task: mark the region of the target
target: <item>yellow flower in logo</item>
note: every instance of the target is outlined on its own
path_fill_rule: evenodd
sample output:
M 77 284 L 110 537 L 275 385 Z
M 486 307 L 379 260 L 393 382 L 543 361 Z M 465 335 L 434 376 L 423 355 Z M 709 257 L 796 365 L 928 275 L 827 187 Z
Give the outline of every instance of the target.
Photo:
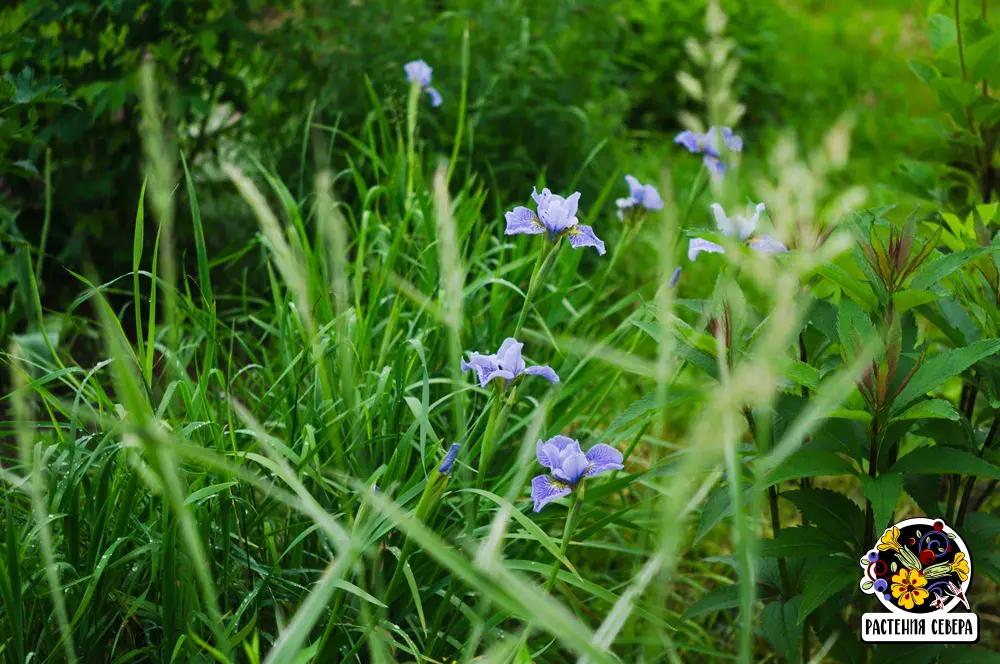
M 892 578 L 892 594 L 897 600 L 898 605 L 907 610 L 912 610 L 915 605 L 922 605 L 924 601 L 929 595 L 928 591 L 923 587 L 927 584 L 927 580 L 920 571 L 903 568 Z
M 900 534 L 900 529 L 894 526 L 883 535 L 877 546 L 878 550 L 883 551 L 893 550 L 898 552 L 900 549 L 900 545 L 898 541 Z
M 958 552 L 950 563 L 950 567 L 951 571 L 957 573 L 962 582 L 966 581 L 969 575 L 969 566 L 964 553 Z

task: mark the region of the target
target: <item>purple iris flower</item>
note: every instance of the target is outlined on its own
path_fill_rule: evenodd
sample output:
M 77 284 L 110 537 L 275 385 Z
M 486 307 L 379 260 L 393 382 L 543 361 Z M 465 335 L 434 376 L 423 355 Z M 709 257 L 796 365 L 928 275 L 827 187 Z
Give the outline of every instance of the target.
M 426 62 L 421 59 L 409 62 L 404 67 L 408 83 L 417 83 L 430 97 L 432 106 L 436 108 L 440 106 L 443 100 L 439 92 L 434 88 L 430 86 L 432 78 L 433 70 Z
M 461 446 L 457 443 L 451 444 L 451 446 L 438 469 L 438 473 L 442 475 L 450 474 L 451 471 Z
M 692 153 L 704 153 L 703 162 L 715 176 L 722 176 L 725 172 L 725 165 L 721 158 L 723 147 L 731 151 L 738 152 L 742 150 L 743 144 L 742 138 L 736 135 L 730 127 L 713 126 L 703 134 L 688 130 L 682 132 L 675 137 L 674 142 L 683 146 Z
M 484 355 L 477 352 L 471 352 L 468 361 L 462 360 L 461 365 L 461 371 L 476 370 L 482 388 L 496 378 L 502 378 L 509 382 L 522 374 L 535 375 L 541 376 L 553 383 L 558 383 L 560 379 L 550 366 L 538 366 L 526 367 L 521 351 L 524 345 L 512 337 L 505 339 L 497 353 L 489 355 Z
M 552 193 L 548 188 L 544 188 L 540 194 L 533 188 L 532 197 L 536 204 L 537 214 L 526 207 L 519 206 L 505 214 L 506 224 L 505 235 L 524 234 L 534 235 L 548 232 L 551 240 L 562 234 L 568 235 L 571 246 L 575 248 L 593 246 L 601 256 L 605 253 L 605 243 L 595 235 L 591 226 L 580 225 L 577 215 L 580 192 L 575 192 L 567 198 Z
M 771 236 L 764 234 L 755 235 L 760 214 L 765 210 L 765 206 L 762 202 L 754 206 L 750 204 L 746 215 L 738 214 L 728 217 L 719 203 L 712 203 L 711 208 L 715 217 L 718 231 L 725 237 L 736 237 L 757 252 L 766 253 L 774 253 L 787 252 L 787 247 Z M 701 252 L 712 253 L 726 253 L 723 246 L 702 238 L 694 238 L 689 241 L 688 258 L 693 261 Z
M 659 193 L 653 185 L 649 184 L 643 185 L 633 175 L 626 175 L 625 179 L 629 187 L 629 196 L 625 198 L 620 198 L 615 201 L 618 208 L 617 216 L 621 220 L 625 220 L 626 216 L 630 216 L 642 211 L 638 208 L 649 210 L 658 210 L 663 208 L 663 201 Z
M 578 442 L 565 436 L 557 435 L 546 441 L 537 441 L 536 455 L 539 463 L 550 470 L 550 475 L 540 475 L 533 478 L 531 494 L 534 502 L 533 512 L 538 512 L 548 503 L 570 494 L 582 478 L 589 477 L 611 470 L 620 470 L 624 468 L 622 454 L 616 449 L 606 444 L 597 444 L 584 454 Z

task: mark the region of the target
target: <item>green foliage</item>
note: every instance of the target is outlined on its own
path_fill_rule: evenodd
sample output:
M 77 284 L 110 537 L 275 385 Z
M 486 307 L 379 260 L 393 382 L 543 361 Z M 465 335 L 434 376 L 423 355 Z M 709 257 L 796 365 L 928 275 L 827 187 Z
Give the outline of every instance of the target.
M 665 155 L 678 109 L 678 62 L 698 59 L 705 7 L 671 0 L 441 3 L 204 1 L 187 3 L 23 1 L 0 11 L 0 170 L 9 186 L 0 215 L 0 285 L 11 293 L 0 318 L 5 384 L 0 406 L 0 662 L 26 661 L 591 661 L 808 661 L 819 654 L 843 662 L 983 661 L 998 639 L 985 623 L 981 649 L 861 645 L 852 624 L 871 602 L 857 590 L 858 564 L 887 524 L 921 510 L 954 526 L 975 553 L 974 601 L 988 607 L 1000 581 L 1000 361 L 1000 239 L 998 209 L 966 175 L 987 173 L 993 158 L 949 167 L 968 190 L 924 191 L 942 210 L 901 220 L 889 206 L 855 212 L 838 185 L 851 176 L 844 128 L 819 127 L 845 109 L 834 102 L 871 84 L 851 53 L 849 70 L 810 98 L 772 104 L 830 63 L 823 59 L 785 76 L 773 63 L 854 39 L 856 27 L 784 49 L 787 33 L 814 20 L 804 7 L 735 2 L 706 21 L 716 44 L 728 33 L 746 74 L 721 90 L 747 104 L 747 149 L 723 180 L 709 180 L 694 156 L 668 164 L 659 183 L 664 209 L 619 222 L 610 203 L 626 192 L 619 174 L 636 170 L 629 140 L 641 135 Z M 956 160 L 986 155 L 996 39 L 987 20 L 934 17 L 928 22 L 933 61 L 910 67 L 934 89 L 946 111 L 974 119 L 950 137 Z M 615 447 L 625 468 L 583 480 L 570 496 L 534 513 L 529 495 L 538 441 L 558 434 Z M 767 229 L 793 251 L 766 255 L 726 237 L 725 253 L 684 263 L 679 286 L 670 283 L 677 256 L 714 201 L 738 210 L 749 187 L 767 203 Z M 506 236 L 504 214 L 542 182 L 558 193 L 583 192 L 579 216 L 609 243 L 607 257 L 535 236 Z M 460 368 L 468 349 L 492 349 L 512 334 L 522 341 L 528 365 L 550 364 L 561 378 L 480 384 Z M 401 80 L 404 61 L 427 58 L 446 103 L 437 110 Z M 752 139 L 801 122 L 814 152 Z M 109 234 L 79 271 L 69 235 L 87 230 Z M 439 466 L 454 442 L 461 448 L 451 472 Z

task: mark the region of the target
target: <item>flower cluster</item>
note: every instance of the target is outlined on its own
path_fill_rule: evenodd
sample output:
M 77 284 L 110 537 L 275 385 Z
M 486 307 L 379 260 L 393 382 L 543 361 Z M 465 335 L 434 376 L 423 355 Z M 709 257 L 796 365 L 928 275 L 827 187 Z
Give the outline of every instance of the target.
M 462 371 L 476 370 L 480 383 L 480 387 L 484 387 L 492 381 L 498 378 L 504 379 L 504 385 L 514 380 L 522 374 L 541 376 L 553 383 L 559 383 L 559 377 L 552 368 L 546 365 L 527 367 L 522 357 L 523 344 L 512 337 L 507 337 L 496 353 L 487 355 L 476 352 L 471 352 L 468 361 L 462 360 L 461 366 Z
M 742 138 L 734 134 L 732 128 L 712 126 L 703 134 L 688 130 L 682 132 L 675 137 L 674 142 L 683 146 L 691 152 L 704 154 L 703 161 L 713 175 L 721 177 L 725 172 L 725 164 L 722 159 L 722 148 L 735 152 L 741 152 L 743 145 Z
M 757 227 L 760 215 L 765 209 L 764 203 L 748 206 L 747 215 L 735 214 L 729 217 L 718 203 L 714 203 L 710 206 L 716 219 L 717 229 L 720 234 L 726 237 L 735 237 L 755 251 L 763 253 L 778 253 L 788 251 L 787 247 L 779 241 L 769 235 L 763 234 L 756 234 Z M 688 252 L 688 259 L 694 261 L 700 252 L 713 253 L 725 253 L 724 246 L 703 238 L 692 238 L 689 243 Z
M 580 225 L 576 215 L 581 194 L 576 192 L 566 198 L 552 193 L 547 187 L 539 194 L 535 188 L 531 195 L 536 204 L 537 213 L 526 207 L 519 206 L 505 214 L 506 226 L 505 235 L 526 234 L 530 235 L 548 233 L 550 239 L 554 240 L 562 236 L 568 236 L 570 244 L 573 248 L 594 247 L 600 256 L 605 254 L 605 244 L 595 234 L 591 226 Z
M 407 81 L 411 83 L 417 83 L 429 96 L 431 101 L 431 105 L 436 108 L 440 106 L 443 100 L 441 95 L 431 84 L 433 70 L 423 59 L 412 61 L 404 65 Z
M 537 476 L 532 479 L 532 498 L 534 502 L 534 511 L 538 512 L 549 502 L 571 494 L 584 477 L 590 477 L 611 470 L 623 470 L 623 456 L 617 449 L 605 444 L 597 444 L 584 454 L 578 442 L 563 435 L 557 435 L 544 442 L 539 440 L 537 444 L 536 455 L 539 463 L 550 470 L 550 474 Z

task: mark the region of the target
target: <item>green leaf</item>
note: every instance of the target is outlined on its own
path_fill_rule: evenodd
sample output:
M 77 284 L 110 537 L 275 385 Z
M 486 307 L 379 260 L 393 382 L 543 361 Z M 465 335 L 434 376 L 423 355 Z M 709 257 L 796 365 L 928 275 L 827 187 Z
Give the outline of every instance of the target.
M 690 605 L 680 619 L 685 621 L 698 616 L 723 610 L 738 607 L 740 603 L 740 588 L 738 584 L 731 584 L 713 590 Z
M 930 664 L 941 649 L 940 645 L 931 643 L 913 644 L 896 644 L 886 643 L 878 646 L 872 659 L 872 664 Z
M 838 266 L 832 264 L 816 267 L 816 273 L 840 287 L 843 292 L 852 300 L 861 306 L 865 310 L 870 311 L 875 309 L 877 302 L 874 294 L 866 283 L 849 274 Z
M 900 412 L 918 398 L 932 391 L 953 377 L 960 374 L 977 362 L 1000 351 L 1000 339 L 986 339 L 962 348 L 946 351 L 923 362 L 894 402 L 890 410 L 890 416 Z
M 950 402 L 944 399 L 928 399 L 930 400 L 920 401 L 915 404 L 891 419 L 895 421 L 919 419 L 945 419 L 953 421 L 961 420 L 961 416 Z
M 856 545 L 856 548 L 861 549 L 864 517 L 859 506 L 844 494 L 827 489 L 807 488 L 783 492 L 780 496 L 793 503 L 802 515 L 803 519 L 827 532 Z
M 929 288 L 939 283 L 946 277 L 958 270 L 970 262 L 980 257 L 993 252 L 997 252 L 1000 248 L 991 246 L 992 247 L 979 247 L 956 252 L 945 255 L 931 262 L 924 264 L 915 274 L 910 284 L 910 288 L 921 289 Z
M 776 484 L 784 481 L 806 477 L 849 475 L 855 474 L 854 468 L 851 463 L 834 453 L 823 449 L 799 449 L 778 466 L 767 473 L 766 486 Z
M 822 560 L 810 567 L 806 576 L 802 601 L 798 608 L 796 624 L 800 625 L 809 615 L 834 595 L 855 581 L 855 564 L 852 559 L 840 556 L 834 556 Z
M 897 472 L 883 474 L 874 479 L 867 475 L 862 475 L 861 479 L 866 499 L 872 503 L 875 522 L 875 531 L 880 532 L 888 525 L 903 487 L 903 476 Z
M 785 602 L 774 602 L 764 607 L 760 619 L 760 627 L 765 637 L 771 644 L 784 658 L 786 662 L 797 663 L 799 659 L 801 632 L 795 625 L 799 606 L 803 598 L 799 596 Z
M 936 293 L 926 290 L 909 289 L 895 294 L 892 298 L 897 313 L 903 313 L 915 307 L 933 302 L 943 297 Z
M 796 557 L 827 556 L 836 551 L 849 552 L 843 544 L 834 540 L 822 529 L 812 526 L 796 526 L 782 529 L 774 539 L 761 539 L 759 555 L 763 557 Z
M 1000 664 L 1000 653 L 992 650 L 970 646 L 953 646 L 943 651 L 938 660 L 938 664 Z
M 470 488 L 459 491 L 463 493 L 474 493 L 489 499 L 500 507 L 509 507 L 511 516 L 526 530 L 528 535 L 538 542 L 573 574 L 579 576 L 576 570 L 565 556 L 561 553 L 557 544 L 531 519 L 505 499 L 488 491 Z
M 910 70 L 923 82 L 929 85 L 941 75 L 932 65 L 916 60 L 910 60 L 908 63 Z
M 797 360 L 792 360 L 783 367 L 783 375 L 798 385 L 806 387 L 814 391 L 819 390 L 820 374 L 820 370 L 817 368 Z
M 892 472 L 926 474 L 958 474 L 989 478 L 1000 480 L 1000 468 L 968 452 L 952 447 L 938 445 L 920 447 L 900 458 L 892 467 Z
M 993 73 L 1000 57 L 1000 33 L 995 32 L 966 47 L 964 51 L 967 76 L 970 82 L 975 83 L 990 77 Z
M 928 37 L 933 51 L 937 53 L 943 48 L 957 42 L 957 32 L 954 20 L 948 16 L 937 14 L 930 18 L 928 25 Z

